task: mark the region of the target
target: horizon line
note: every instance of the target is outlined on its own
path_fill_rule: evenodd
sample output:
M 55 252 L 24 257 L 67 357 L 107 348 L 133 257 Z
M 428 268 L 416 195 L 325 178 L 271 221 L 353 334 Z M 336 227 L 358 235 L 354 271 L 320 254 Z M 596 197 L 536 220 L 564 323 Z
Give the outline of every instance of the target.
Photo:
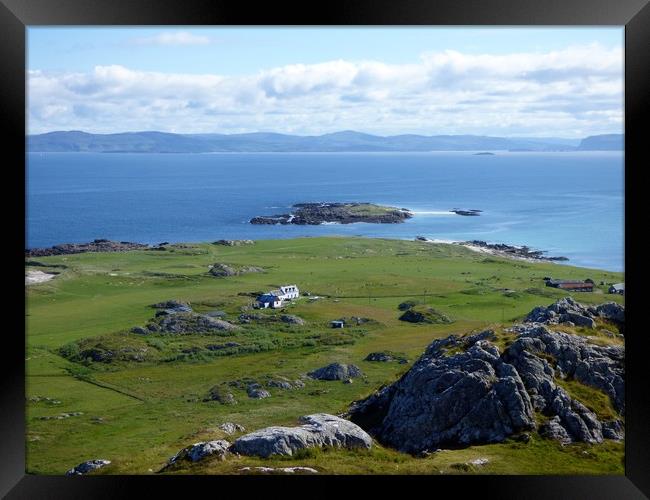
M 593 137 L 609 135 L 619 135 L 624 136 L 626 132 L 611 132 L 571 137 L 535 135 L 522 136 L 512 135 L 502 136 L 496 135 L 461 133 L 453 134 L 438 134 L 426 135 L 419 133 L 401 133 L 386 135 L 364 132 L 348 129 L 339 130 L 334 132 L 326 132 L 319 134 L 313 134 L 303 135 L 296 133 L 291 133 L 270 131 L 238 132 L 233 133 L 215 132 L 173 132 L 158 130 L 133 130 L 110 132 L 88 132 L 83 130 L 73 129 L 68 130 L 51 130 L 46 132 L 30 133 L 25 133 L 26 137 L 56 133 L 71 133 L 76 132 L 91 135 L 107 135 L 130 134 L 153 133 L 188 136 L 197 135 L 214 135 L 229 136 L 263 134 L 269 134 L 298 137 L 318 137 L 346 133 L 352 133 L 382 138 L 398 137 L 403 136 L 413 136 L 429 138 L 436 137 L 461 137 L 459 136 L 509 139 L 546 139 L 579 140 L 589 137 Z

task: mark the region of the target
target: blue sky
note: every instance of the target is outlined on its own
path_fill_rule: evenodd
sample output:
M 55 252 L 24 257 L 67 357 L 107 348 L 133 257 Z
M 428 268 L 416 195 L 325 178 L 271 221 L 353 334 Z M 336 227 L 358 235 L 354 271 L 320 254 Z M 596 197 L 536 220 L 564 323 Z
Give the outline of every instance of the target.
M 453 133 L 496 135 L 581 137 L 587 135 L 622 131 L 623 27 L 577 28 L 231 28 L 196 28 L 167 26 L 156 28 L 99 28 L 29 27 L 28 32 L 28 129 L 30 133 L 73 129 L 104 133 L 131 130 L 159 130 L 191 133 L 273 131 L 302 134 L 314 134 L 350 129 L 379 134 L 418 133 L 427 135 Z

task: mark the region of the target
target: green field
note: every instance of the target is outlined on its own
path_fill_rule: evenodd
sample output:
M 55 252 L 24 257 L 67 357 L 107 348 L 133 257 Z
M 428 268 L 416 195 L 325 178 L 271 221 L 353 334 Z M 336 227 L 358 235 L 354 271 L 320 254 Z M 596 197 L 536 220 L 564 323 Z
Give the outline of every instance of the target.
M 586 279 L 608 283 L 623 282 L 623 274 L 544 263 L 530 263 L 485 255 L 454 245 L 398 240 L 358 238 L 304 238 L 262 241 L 238 247 L 208 244 L 172 245 L 165 251 L 135 251 L 124 253 L 90 253 L 34 259 L 62 273 L 49 282 L 27 287 L 27 383 L 27 472 L 35 474 L 60 474 L 83 461 L 100 457 L 113 461 L 98 474 L 155 474 L 176 451 L 198 441 L 226 437 L 216 426 L 232 420 L 250 431 L 270 425 L 295 425 L 299 416 L 317 412 L 340 414 L 352 403 L 403 374 L 433 339 L 513 323 L 538 305 L 547 305 L 568 293 L 544 286 L 543 277 Z M 421 459 L 377 445 L 370 451 L 319 450 L 288 458 L 257 459 L 246 457 L 196 463 L 171 473 L 235 473 L 244 466 L 311 466 L 323 473 L 390 473 L 623 474 L 623 443 L 561 445 L 534 435 L 529 443 L 512 442 L 439 452 Z M 144 326 L 156 313 L 149 305 L 172 299 L 189 302 L 196 312 L 221 311 L 233 322 L 253 301 L 252 293 L 271 289 L 283 284 L 295 284 L 319 300 L 302 297 L 284 312 L 306 319 L 306 326 L 290 325 L 278 321 L 244 324 L 239 330 L 208 335 L 140 335 L 128 332 L 133 326 Z M 305 388 L 292 390 L 270 388 L 270 399 L 249 399 L 243 389 L 230 388 L 238 403 L 232 406 L 203 400 L 213 386 L 243 379 L 264 380 L 269 377 L 294 378 L 334 361 L 359 365 L 365 376 L 349 384 L 305 379 Z M 451 319 L 452 323 L 414 324 L 399 321 L 398 305 L 408 299 L 429 307 Z M 207 266 L 217 263 L 262 267 L 266 272 L 219 278 L 209 275 Z M 581 303 L 623 302 L 622 296 L 606 294 L 607 285 L 597 285 L 594 292 L 572 294 Z M 410 364 L 364 362 L 368 352 L 391 351 L 409 358 Z M 332 319 L 361 317 L 373 320 L 337 331 L 328 327 Z M 111 362 L 98 362 L 82 355 L 90 349 L 113 354 Z M 483 456 L 490 462 L 478 469 L 464 463 Z M 598 330 L 590 333 L 596 342 L 614 342 Z M 41 418 L 73 412 L 83 414 L 57 420 Z M 206 346 L 231 342 L 239 346 L 215 350 Z

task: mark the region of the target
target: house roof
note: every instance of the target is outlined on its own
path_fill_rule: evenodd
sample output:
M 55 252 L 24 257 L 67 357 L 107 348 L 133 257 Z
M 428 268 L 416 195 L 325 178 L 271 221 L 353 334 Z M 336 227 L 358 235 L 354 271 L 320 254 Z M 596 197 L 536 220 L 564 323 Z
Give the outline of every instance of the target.
M 579 282 L 562 282 L 558 283 L 558 288 L 593 288 L 593 284 L 591 283 Z
M 273 294 L 264 294 L 260 296 L 256 299 L 260 302 L 274 302 L 280 299 L 279 298 L 279 297 Z

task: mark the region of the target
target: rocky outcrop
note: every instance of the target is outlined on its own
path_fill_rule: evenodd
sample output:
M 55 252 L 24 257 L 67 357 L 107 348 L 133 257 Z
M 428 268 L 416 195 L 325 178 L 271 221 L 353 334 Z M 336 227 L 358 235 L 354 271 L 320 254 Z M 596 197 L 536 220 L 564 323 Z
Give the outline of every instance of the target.
M 407 309 L 399 318 L 399 320 L 412 323 L 444 324 L 453 322 L 449 317 L 429 306 L 414 306 Z
M 181 301 L 173 300 L 169 300 L 154 304 L 153 303 L 150 307 L 160 310 L 155 314 L 160 315 L 160 311 L 164 311 L 164 314 L 170 314 L 182 312 L 192 312 L 192 308 L 186 303 Z
M 515 246 L 502 243 L 491 244 L 481 240 L 468 241 L 455 243 L 476 250 L 478 250 L 495 255 L 506 257 L 514 257 L 527 260 L 552 261 L 565 261 L 570 260 L 566 257 L 562 256 L 545 256 L 546 251 L 540 250 L 534 250 L 526 246 Z
M 256 243 L 252 240 L 225 240 L 221 239 L 223 240 L 218 240 L 212 243 L 215 245 L 232 246 L 254 245 L 252 244 Z
M 558 380 L 573 380 L 601 391 L 608 395 L 617 411 L 624 414 L 623 346 L 603 347 L 591 344 L 586 337 L 551 331 L 540 325 L 520 325 L 516 339 L 502 354 L 492 342 L 496 336 L 489 330 L 467 337 L 452 336 L 432 342 L 422 356 L 405 375 L 393 384 L 384 387 L 368 398 L 354 403 L 348 413 L 349 418 L 372 434 L 381 442 L 405 452 L 416 453 L 440 447 L 500 442 L 512 435 L 537 428 L 536 411 L 549 419 L 539 429 L 541 434 L 565 442 L 582 441 L 594 443 L 607 439 L 622 439 L 624 432 L 620 419 L 602 421 L 580 401 L 574 398 L 559 384 Z
M 227 434 L 231 435 L 236 433 L 239 432 L 245 432 L 245 428 L 242 426 L 238 424 L 231 422 L 226 422 L 218 426 L 218 428 Z
M 535 326 L 521 330 L 517 339 L 505 352 L 503 357 L 517 368 L 532 398 L 535 407 L 543 411 L 551 405 L 560 403 L 554 403 L 557 394 L 561 399 L 563 391 L 553 381 L 556 376 L 562 379 L 574 379 L 586 385 L 600 390 L 609 396 L 616 410 L 624 415 L 625 410 L 624 387 L 624 346 L 600 346 L 589 343 L 587 338 L 560 332 L 553 332 L 542 326 Z
M 309 377 L 319 380 L 325 380 L 329 381 L 336 380 L 346 380 L 352 378 L 361 376 L 362 374 L 361 370 L 356 366 L 351 364 L 350 365 L 338 363 L 331 363 L 331 364 L 308 373 Z
M 542 306 L 537 307 L 530 312 L 523 321 L 527 323 L 555 324 L 568 323 L 572 323 L 577 326 L 584 326 L 590 328 L 595 328 L 596 324 L 594 319 L 601 319 L 613 323 L 619 327 L 619 331 L 623 331 L 625 319 L 625 307 L 614 302 L 602 304 L 596 307 L 583 305 L 577 302 L 570 297 L 565 297 L 546 307 Z
M 148 248 L 149 245 L 130 242 L 118 242 L 105 239 L 96 239 L 88 243 L 68 243 L 54 246 L 47 248 L 37 248 L 24 251 L 26 257 L 37 257 L 63 255 L 92 252 L 122 252 L 134 250 L 142 250 Z
M 155 331 L 164 334 L 187 334 L 204 333 L 227 332 L 233 332 L 240 329 L 240 327 L 220 319 L 194 313 L 176 313 L 158 317 L 153 324 L 157 327 Z
M 334 223 L 345 224 L 362 222 L 371 223 L 400 223 L 413 216 L 409 210 L 402 208 L 386 207 L 368 203 L 301 203 L 293 206 L 295 212 L 288 214 L 283 214 L 268 216 L 258 216 L 250 220 L 250 224 L 282 224 L 315 225 L 326 223 Z
M 93 471 L 101 468 L 111 463 L 111 461 L 103 459 L 94 459 L 81 463 L 73 468 L 67 471 L 66 474 L 68 476 L 83 475 Z
M 173 465 L 185 460 L 187 461 L 196 462 L 204 459 L 208 457 L 216 458 L 220 460 L 225 460 L 229 453 L 230 442 L 224 440 L 213 440 L 215 441 L 199 442 L 187 447 L 181 450 L 168 461 L 168 466 Z
M 271 397 L 270 392 L 261 388 L 258 384 L 252 384 L 248 386 L 247 391 L 248 396 L 253 399 L 262 399 Z
M 231 450 L 239 454 L 266 457 L 273 455 L 292 455 L 302 449 L 327 446 L 351 449 L 369 449 L 372 445 L 372 439 L 363 429 L 351 422 L 335 416 L 321 413 L 301 417 L 300 421 L 303 425 L 296 427 L 275 426 L 262 429 L 240 437 L 233 444 Z
M 299 325 L 301 326 L 306 324 L 305 320 L 295 315 L 284 314 L 280 316 L 280 320 L 284 323 L 295 325 Z
M 502 361 L 496 347 L 484 339 L 493 332 L 463 339 L 453 336 L 433 342 L 424 354 L 398 382 L 381 390 L 370 398 L 354 404 L 350 411 L 351 420 L 375 435 L 379 440 L 402 451 L 415 453 L 445 445 L 464 445 L 502 441 L 512 433 L 535 428 L 533 407 L 520 377 L 512 366 Z M 446 354 L 459 350 L 457 354 Z
M 299 466 L 291 467 L 284 467 L 276 468 L 259 466 L 257 467 L 244 467 L 238 470 L 244 473 L 271 474 L 315 474 L 319 472 L 315 469 L 310 467 Z
M 211 401 L 215 401 L 224 404 L 228 405 L 237 403 L 232 393 L 226 390 L 219 385 L 214 385 L 208 392 L 207 397 L 203 400 L 204 402 Z
M 264 269 L 259 267 L 253 266 L 237 266 L 229 264 L 221 263 L 215 263 L 209 267 L 209 273 L 214 276 L 220 278 L 234 276 L 238 276 L 251 273 L 259 273 L 264 272 Z
M 402 356 L 396 355 L 389 352 L 383 351 L 381 352 L 373 352 L 368 354 L 364 360 L 364 361 L 375 362 L 388 362 L 397 361 L 401 364 L 404 364 L 408 362 L 408 360 Z

